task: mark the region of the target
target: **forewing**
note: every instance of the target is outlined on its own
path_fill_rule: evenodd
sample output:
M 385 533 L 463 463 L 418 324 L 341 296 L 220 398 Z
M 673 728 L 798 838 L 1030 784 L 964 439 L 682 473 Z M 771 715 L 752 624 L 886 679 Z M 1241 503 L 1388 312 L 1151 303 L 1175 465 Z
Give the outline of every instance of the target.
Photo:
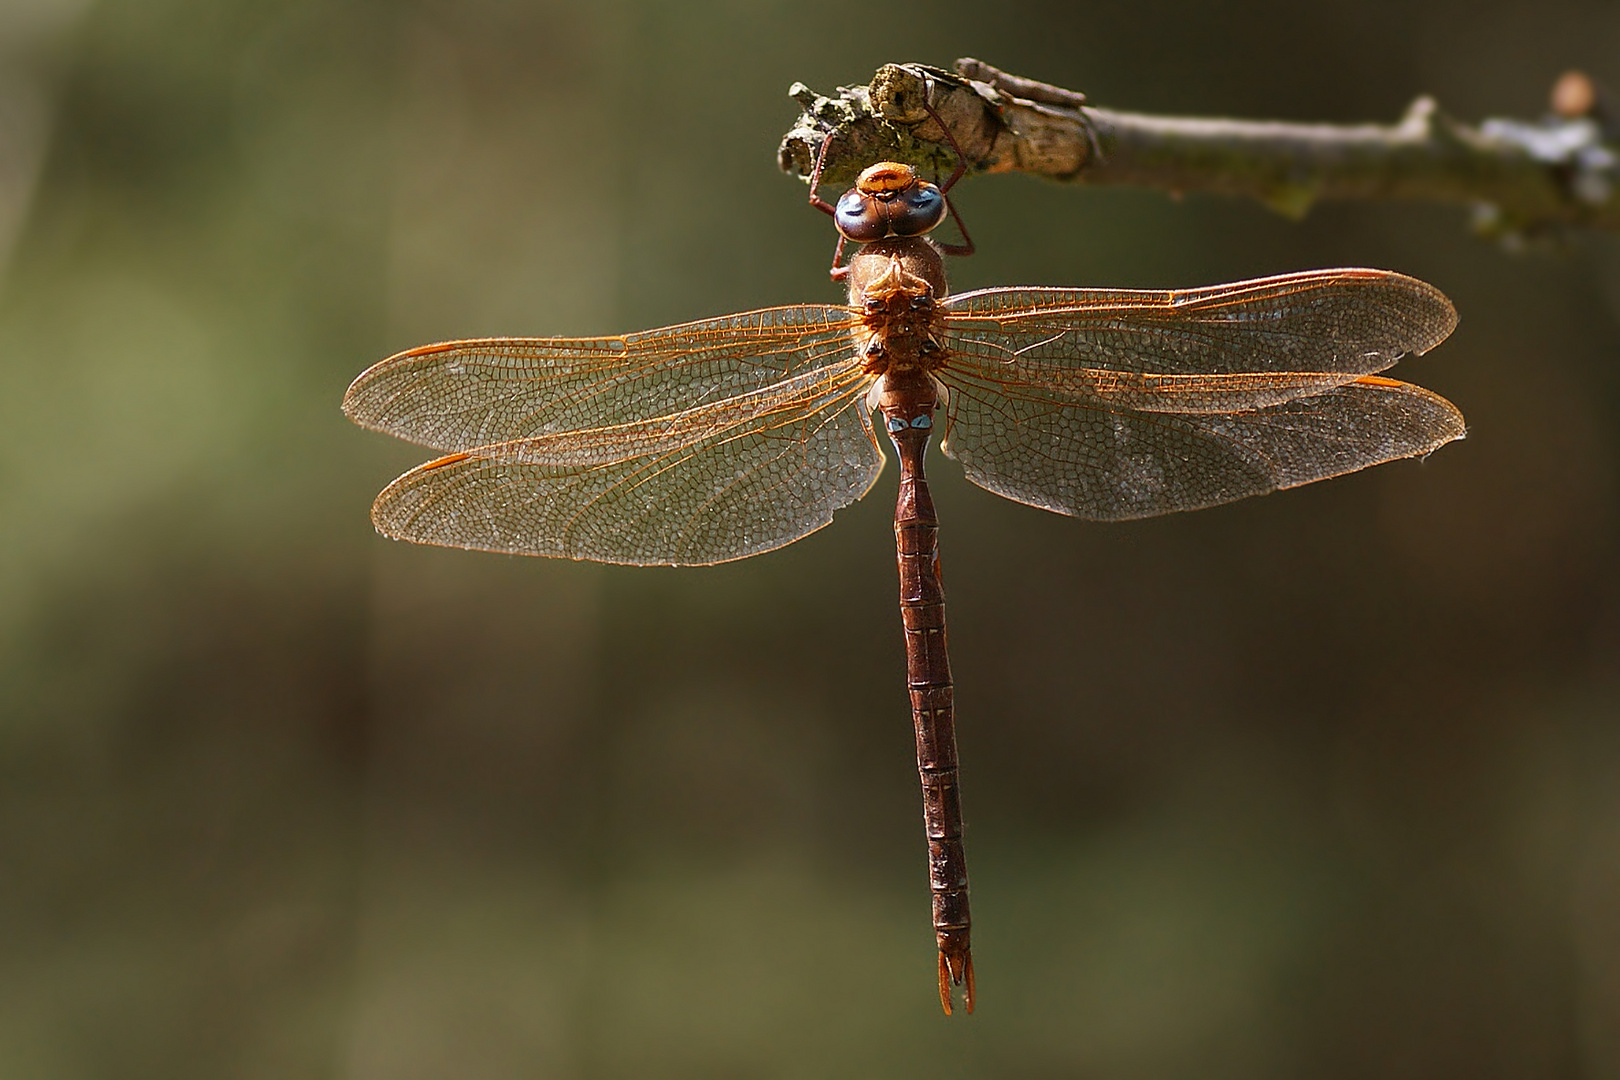
M 1384 370 L 1408 352 L 1422 353 L 1441 342 L 1456 325 L 1456 310 L 1438 289 L 1414 278 L 1382 270 L 1334 268 L 1189 290 L 988 289 L 946 299 L 950 370 L 968 379 L 1088 402 L 1156 412 L 1209 413 L 1268 407 Z
M 729 431 L 746 430 L 749 423 L 764 418 L 775 422 L 786 416 L 819 410 L 829 395 L 845 395 L 851 379 L 858 379 L 859 362 L 848 355 L 832 364 L 807 370 L 761 390 L 750 391 L 724 400 L 697 405 L 669 415 L 580 430 L 564 430 L 475 449 L 470 453 L 497 456 L 503 460 L 561 467 L 606 465 L 639 457 L 662 454 L 695 444 Z
M 630 425 L 757 393 L 814 368 L 827 367 L 850 353 L 851 310 L 831 305 L 795 305 L 754 311 L 617 337 L 587 338 L 500 338 L 447 342 L 410 350 L 379 362 L 356 379 L 344 397 L 343 410 L 354 422 L 442 451 L 462 451 L 503 442 Z
M 608 461 L 536 462 L 531 447 L 496 445 L 422 465 L 394 481 L 375 501 L 372 518 L 379 531 L 394 538 L 456 547 L 640 565 L 703 565 L 741 558 L 783 546 L 829 523 L 834 511 L 860 498 L 874 483 L 884 464 L 863 399 L 870 380 L 852 361 L 839 379 L 826 380 L 818 395 L 711 430 L 689 443 L 645 441 L 652 451 Z
M 1033 392 L 1012 398 L 970 382 L 953 385 L 945 453 L 960 461 L 970 481 L 1006 497 L 1060 513 L 1100 520 L 1132 519 L 1211 506 L 1343 474 L 1391 460 L 1425 454 L 1465 433 L 1463 417 L 1448 401 L 1422 388 L 1372 375 L 1264 409 L 1235 413 L 1157 413 L 1077 403 Z

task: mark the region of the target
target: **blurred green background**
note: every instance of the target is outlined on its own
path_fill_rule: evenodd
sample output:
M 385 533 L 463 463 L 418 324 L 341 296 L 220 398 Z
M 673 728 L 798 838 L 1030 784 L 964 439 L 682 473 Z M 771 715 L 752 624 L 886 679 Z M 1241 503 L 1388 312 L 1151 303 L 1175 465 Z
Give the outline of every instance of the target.
M 1463 315 L 1447 345 L 1396 370 L 1459 403 L 1471 435 L 1430 458 L 1194 515 L 1112 526 L 1078 523 L 994 498 L 935 455 L 959 704 L 981 1008 L 972 1019 L 940 1017 L 890 536 L 893 478 L 824 531 L 772 555 L 707 570 L 634 570 L 413 548 L 377 539 L 365 518 L 371 495 L 424 453 L 347 425 L 337 403 L 353 375 L 394 350 L 455 335 L 612 333 L 787 301 L 832 301 L 829 224 L 773 165 L 792 83 L 863 83 L 881 62 L 974 56 L 1127 110 L 1390 122 L 1421 92 L 1463 118 L 1536 115 L 1566 66 L 1619 82 L 1620 7 L 1596 0 L 1304 3 L 1182 0 L 831 5 L 733 1 L 3 0 L 0 30 L 0 1076 L 41 1078 L 824 1077 L 1620 1077 L 1620 248 L 1608 237 L 1518 256 L 1470 236 L 1458 207 L 1327 205 L 1295 224 L 1246 203 L 987 178 L 957 191 L 981 253 L 953 263 L 954 284 L 1190 285 L 1332 264 L 1384 265 L 1435 281 Z

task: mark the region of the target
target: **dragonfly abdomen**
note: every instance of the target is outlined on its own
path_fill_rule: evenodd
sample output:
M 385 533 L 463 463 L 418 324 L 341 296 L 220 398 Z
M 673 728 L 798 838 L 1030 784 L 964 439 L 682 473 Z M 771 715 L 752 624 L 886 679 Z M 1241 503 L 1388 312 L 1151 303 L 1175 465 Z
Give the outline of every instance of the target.
M 900 597 L 919 772 L 923 794 L 933 921 L 939 957 L 939 988 L 942 1007 L 951 1013 L 951 985 L 963 987 L 963 1004 L 970 1013 L 973 1009 L 974 985 L 970 946 L 970 911 L 954 722 L 953 685 L 948 655 L 943 586 L 939 567 L 937 518 L 923 468 L 937 400 L 932 377 L 924 371 L 885 375 L 879 401 L 884 424 L 897 451 L 901 474 L 895 520 Z

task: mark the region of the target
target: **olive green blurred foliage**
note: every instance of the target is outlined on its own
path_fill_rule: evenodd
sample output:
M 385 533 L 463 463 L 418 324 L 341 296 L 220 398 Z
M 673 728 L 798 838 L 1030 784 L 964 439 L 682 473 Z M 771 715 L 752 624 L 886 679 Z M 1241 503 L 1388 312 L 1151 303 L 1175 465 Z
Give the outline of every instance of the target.
M 980 1013 L 946 1022 L 938 1013 L 889 530 L 891 481 L 824 531 L 782 552 L 713 570 L 628 570 L 407 548 L 374 537 L 365 516 L 371 494 L 423 454 L 346 425 L 337 404 L 348 379 L 388 352 L 445 336 L 609 333 L 792 300 L 829 300 L 830 230 L 772 158 L 795 111 L 785 87 L 863 82 L 880 62 L 975 56 L 1128 110 L 1388 121 L 1424 91 L 1464 118 L 1537 114 L 1557 73 L 1578 65 L 1615 84 L 1620 10 L 1595 1 L 1312 4 L 1271 0 L 810 6 L 782 1 L 11 0 L 0 12 L 0 1076 L 60 1078 L 799 1077 L 1620 1077 L 1620 385 L 1620 255 L 1610 237 L 1515 255 L 1473 238 L 1455 209 L 1388 205 L 1324 206 L 1296 225 L 1247 204 L 984 179 L 958 189 L 981 254 L 953 265 L 957 284 L 1189 285 L 1331 264 L 1387 265 L 1437 282 L 1463 313 L 1453 340 L 1397 372 L 1448 395 L 1471 419 L 1470 437 L 1430 458 L 1202 514 L 1109 527 L 1056 518 L 973 489 L 937 458 L 976 917 Z

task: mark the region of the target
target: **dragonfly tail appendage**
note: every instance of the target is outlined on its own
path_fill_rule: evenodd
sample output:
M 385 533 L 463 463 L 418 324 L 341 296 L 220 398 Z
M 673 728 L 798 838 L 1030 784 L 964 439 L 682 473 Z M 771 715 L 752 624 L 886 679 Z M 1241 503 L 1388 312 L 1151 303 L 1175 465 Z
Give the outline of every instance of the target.
M 973 1014 L 975 999 L 975 979 L 970 949 L 964 932 L 961 940 L 947 939 L 946 934 L 941 934 L 938 968 L 940 1001 L 944 1012 L 948 1016 L 953 1014 L 953 986 L 962 986 L 962 1003 L 966 1013 Z

